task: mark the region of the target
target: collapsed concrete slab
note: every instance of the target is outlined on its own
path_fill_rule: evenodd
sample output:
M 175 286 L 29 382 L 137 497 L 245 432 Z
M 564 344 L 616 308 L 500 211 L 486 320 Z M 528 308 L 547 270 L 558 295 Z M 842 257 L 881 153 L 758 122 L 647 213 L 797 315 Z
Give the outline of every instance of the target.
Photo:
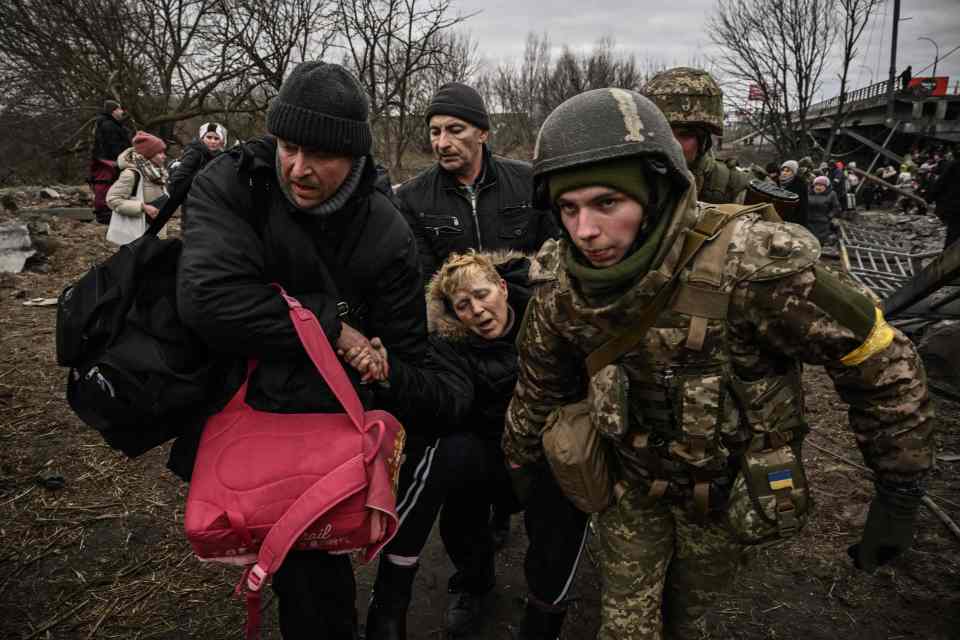
M 0 223 L 0 272 L 20 273 L 23 269 L 28 258 L 34 255 L 36 251 L 33 247 L 27 225 L 19 222 Z

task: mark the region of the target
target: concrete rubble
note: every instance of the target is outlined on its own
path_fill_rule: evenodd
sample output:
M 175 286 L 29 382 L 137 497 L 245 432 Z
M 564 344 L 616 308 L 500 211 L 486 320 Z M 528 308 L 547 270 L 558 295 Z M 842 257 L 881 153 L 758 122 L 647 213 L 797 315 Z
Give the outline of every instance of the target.
M 37 253 L 33 247 L 27 225 L 21 222 L 15 221 L 0 224 L 0 272 L 15 273 L 21 273 L 28 259 Z
M 944 256 L 945 227 L 935 215 L 909 215 L 885 211 L 860 212 L 855 222 L 845 224 L 841 248 L 845 266 L 854 278 L 872 289 L 887 305 L 917 285 L 917 278 L 930 264 Z M 927 368 L 931 390 L 960 401 L 960 374 L 956 365 L 960 357 L 960 278 L 944 275 L 934 290 L 913 304 L 888 315 L 891 322 L 914 340 Z

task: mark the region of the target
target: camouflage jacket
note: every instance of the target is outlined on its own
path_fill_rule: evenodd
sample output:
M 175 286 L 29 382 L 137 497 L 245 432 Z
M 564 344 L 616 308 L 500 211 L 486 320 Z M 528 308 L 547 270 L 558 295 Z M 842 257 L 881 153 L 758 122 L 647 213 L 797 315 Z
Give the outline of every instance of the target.
M 749 176 L 716 159 L 712 152 L 707 152 L 701 156 L 691 169 L 696 181 L 698 197 L 702 202 L 719 204 L 728 203 L 741 203 L 744 199 L 744 193 L 749 183 Z
M 766 221 L 754 212 L 729 221 L 719 237 L 698 252 L 693 268 L 680 273 L 674 297 L 639 344 L 617 361 L 627 380 L 628 431 L 614 440 L 622 459 L 662 437 L 672 459 L 706 465 L 701 447 L 699 461 L 690 449 L 672 444 L 693 431 L 715 438 L 712 463 L 727 466 L 735 453 L 746 450 L 752 432 L 777 432 L 789 441 L 805 432 L 800 362 L 824 366 L 843 400 L 850 405 L 849 420 L 866 462 L 883 482 L 912 487 L 932 465 L 932 416 L 923 366 L 911 341 L 884 322 L 869 293 L 817 264 L 820 246 L 806 230 L 796 225 Z M 544 281 L 529 304 L 518 340 L 520 374 L 507 416 L 503 447 L 507 459 L 518 464 L 534 463 L 542 457 L 541 436 L 547 417 L 556 407 L 585 399 L 588 387 L 584 358 L 611 337 L 625 330 L 677 268 L 683 229 L 692 226 L 706 205 L 693 203 L 692 190 L 676 213 L 654 268 L 610 305 L 592 306 L 563 266 L 567 240 L 546 243 L 531 268 L 531 279 Z

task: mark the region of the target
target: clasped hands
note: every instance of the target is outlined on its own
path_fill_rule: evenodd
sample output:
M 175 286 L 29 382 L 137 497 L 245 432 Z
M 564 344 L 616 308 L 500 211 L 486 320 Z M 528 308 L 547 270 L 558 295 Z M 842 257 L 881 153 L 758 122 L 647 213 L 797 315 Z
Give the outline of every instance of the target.
M 389 364 L 386 350 L 380 339 L 376 337 L 368 340 L 364 335 L 346 323 L 342 323 L 341 333 L 336 343 L 337 354 L 361 375 L 361 382 L 365 383 L 373 381 L 387 381 L 389 374 Z

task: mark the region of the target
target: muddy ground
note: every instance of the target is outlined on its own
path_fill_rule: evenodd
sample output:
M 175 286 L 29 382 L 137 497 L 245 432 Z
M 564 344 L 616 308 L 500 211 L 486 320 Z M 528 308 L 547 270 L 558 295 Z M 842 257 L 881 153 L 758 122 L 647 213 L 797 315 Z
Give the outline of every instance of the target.
M 231 596 L 239 571 L 196 561 L 181 531 L 186 486 L 165 469 L 165 448 L 131 461 L 112 451 L 71 413 L 64 400 L 64 373 L 54 362 L 55 307 L 24 306 L 28 299 L 56 296 L 63 287 L 111 252 L 100 225 L 50 217 L 50 233 L 59 246 L 37 270 L 15 275 L 0 274 L 0 609 L 0 638 L 226 639 L 240 637 L 244 609 Z M 804 453 L 816 500 L 816 512 L 801 538 L 774 548 L 752 549 L 735 584 L 713 610 L 708 638 L 832 640 L 838 638 L 960 640 L 960 542 L 929 510 L 922 510 L 914 547 L 891 566 L 871 576 L 854 570 L 844 550 L 858 539 L 873 488 L 860 471 L 825 451 L 862 462 L 846 426 L 846 412 L 821 369 L 807 368 L 808 410 L 813 431 Z M 520 618 L 524 596 L 522 519 L 514 517 L 512 539 L 498 559 L 498 585 L 476 638 L 508 638 L 504 626 Z M 411 640 L 442 639 L 442 614 L 447 600 L 446 581 L 452 570 L 436 538 L 432 539 L 418 577 L 409 625 Z M 955 520 L 960 520 L 960 406 L 936 397 L 938 466 L 931 479 L 930 496 Z M 592 638 L 598 625 L 599 576 L 587 553 L 577 579 L 571 617 L 562 637 L 570 639 Z M 370 566 L 358 568 L 358 603 L 362 618 L 373 577 Z M 274 602 L 270 602 L 263 638 L 278 638 Z

